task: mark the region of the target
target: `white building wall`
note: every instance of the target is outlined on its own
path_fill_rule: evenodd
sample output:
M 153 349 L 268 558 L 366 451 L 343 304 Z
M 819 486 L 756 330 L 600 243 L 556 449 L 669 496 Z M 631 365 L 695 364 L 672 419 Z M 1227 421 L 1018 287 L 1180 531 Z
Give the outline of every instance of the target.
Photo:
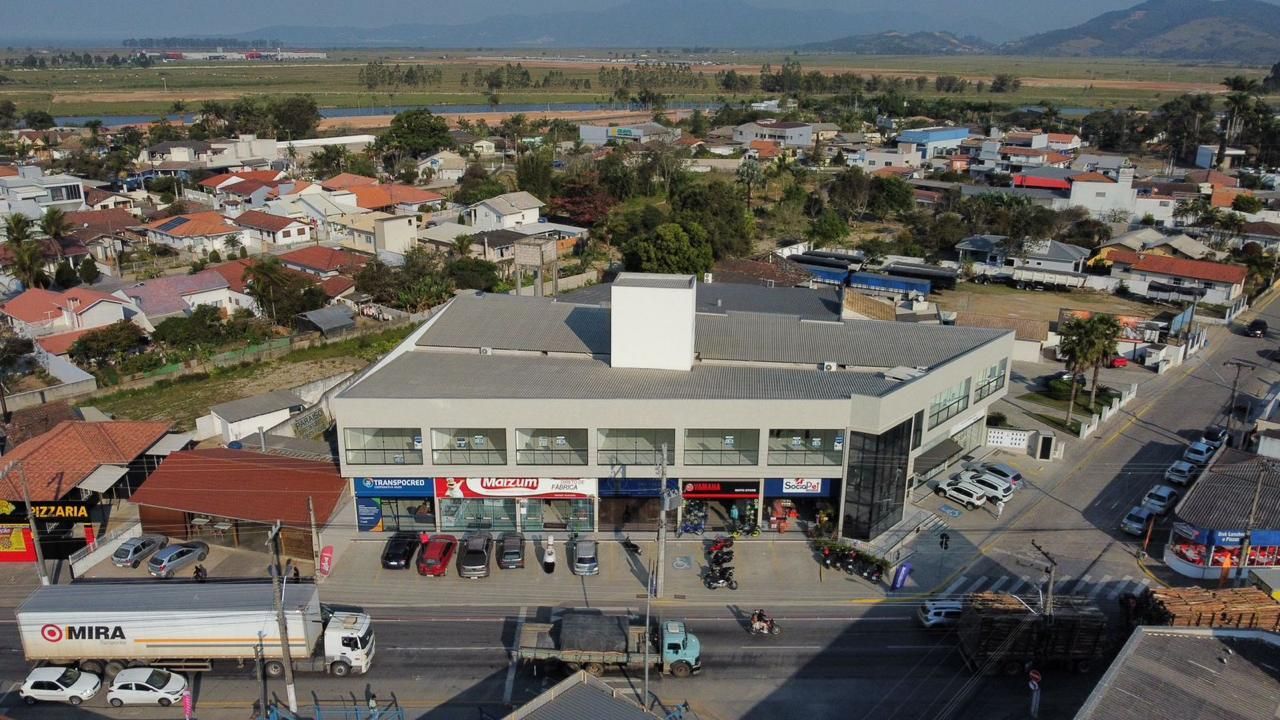
M 688 288 L 669 288 L 626 286 L 615 283 L 611 290 L 611 366 L 619 368 L 646 368 L 690 371 L 693 362 L 696 303 L 694 284 L 691 277 Z M 629 277 L 644 277 L 633 274 Z
M 256 435 L 259 428 L 266 430 L 288 420 L 290 416 L 290 411 L 286 408 L 274 412 L 234 422 L 229 423 L 214 413 L 214 416 L 218 423 L 220 433 L 225 444 L 226 443 Z
M 125 319 L 123 307 L 119 303 L 107 302 L 99 302 L 79 314 L 79 319 L 74 327 L 78 329 L 100 327 Z

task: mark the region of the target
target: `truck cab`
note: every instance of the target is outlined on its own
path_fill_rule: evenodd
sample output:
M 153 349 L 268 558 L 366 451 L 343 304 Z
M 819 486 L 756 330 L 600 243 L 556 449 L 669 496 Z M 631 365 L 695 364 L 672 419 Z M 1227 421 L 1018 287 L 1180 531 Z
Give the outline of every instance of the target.
M 701 668 L 700 657 L 700 642 L 696 635 L 688 632 L 684 622 L 667 620 L 660 627 L 663 666 L 676 677 L 683 677 L 699 672 Z
M 375 652 L 375 638 L 370 617 L 365 613 L 333 612 L 326 623 L 324 633 L 324 659 L 333 675 L 341 676 L 353 672 L 360 674 L 366 673 L 371 665 Z

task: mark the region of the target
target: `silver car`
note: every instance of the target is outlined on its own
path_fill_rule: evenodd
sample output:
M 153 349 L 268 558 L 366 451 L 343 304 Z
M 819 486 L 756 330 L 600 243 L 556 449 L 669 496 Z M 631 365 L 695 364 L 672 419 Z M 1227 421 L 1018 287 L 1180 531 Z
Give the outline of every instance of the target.
M 148 571 L 153 577 L 168 578 L 173 577 L 176 571 L 205 560 L 208 555 L 209 546 L 204 542 L 194 541 L 166 547 L 152 556 L 148 563 Z
M 1162 485 L 1155 486 L 1144 496 L 1142 506 L 1158 515 L 1165 515 L 1176 503 L 1180 494 L 1170 486 Z
M 589 539 L 578 539 L 571 544 L 572 562 L 571 567 L 574 574 L 582 576 L 598 575 L 600 571 L 597 541 Z
M 1199 471 L 1198 467 L 1184 460 L 1179 460 L 1175 462 L 1165 471 L 1164 478 L 1167 482 L 1180 485 L 1186 485 L 1196 478 Z
M 125 567 L 138 568 L 143 560 L 158 550 L 168 546 L 168 538 L 160 535 L 143 535 L 138 537 L 128 539 L 119 546 L 112 556 L 112 563 L 118 567 Z

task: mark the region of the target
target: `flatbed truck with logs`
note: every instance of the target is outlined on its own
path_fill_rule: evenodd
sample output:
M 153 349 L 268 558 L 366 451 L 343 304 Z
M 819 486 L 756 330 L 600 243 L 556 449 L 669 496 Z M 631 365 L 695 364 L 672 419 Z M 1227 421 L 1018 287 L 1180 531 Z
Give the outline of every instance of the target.
M 575 671 L 581 669 L 597 677 L 612 669 L 644 669 L 646 658 L 653 668 L 676 677 L 688 677 L 701 671 L 700 642 L 681 620 L 657 620 L 647 627 L 642 618 L 638 622 L 627 615 L 605 614 L 597 611 L 571 610 L 552 623 L 527 622 L 522 625 L 516 654 L 520 660 L 531 662 L 558 662 Z

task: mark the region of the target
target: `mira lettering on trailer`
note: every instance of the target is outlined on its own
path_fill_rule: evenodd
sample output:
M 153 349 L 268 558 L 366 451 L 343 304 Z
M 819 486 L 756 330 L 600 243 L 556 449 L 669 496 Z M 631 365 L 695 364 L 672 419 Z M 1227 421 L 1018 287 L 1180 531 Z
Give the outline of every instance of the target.
M 61 642 L 64 638 L 68 640 L 126 640 L 122 626 L 90 625 L 72 625 L 62 626 L 50 624 L 45 624 L 40 631 L 41 637 L 51 643 Z

